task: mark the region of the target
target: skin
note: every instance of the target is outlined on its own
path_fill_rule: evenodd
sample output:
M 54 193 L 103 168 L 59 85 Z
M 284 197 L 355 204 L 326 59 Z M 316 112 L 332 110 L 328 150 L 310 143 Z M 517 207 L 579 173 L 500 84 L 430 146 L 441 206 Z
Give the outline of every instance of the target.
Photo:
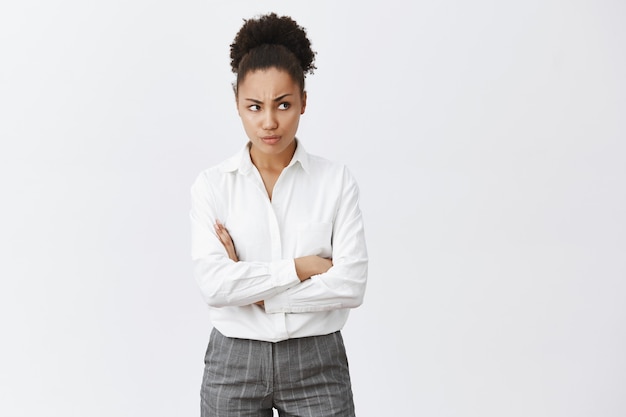
M 296 148 L 295 136 L 298 128 L 300 117 L 306 110 L 306 94 L 287 72 L 274 68 L 249 72 L 238 86 L 236 100 L 238 113 L 251 144 L 250 151 L 251 159 L 261 176 L 270 200 L 274 186 L 283 169 L 290 163 Z M 326 272 L 332 265 L 332 260 L 313 255 L 294 259 L 296 272 L 300 280 L 304 281 L 315 275 Z M 229 258 L 235 262 L 239 261 L 232 238 L 225 227 L 218 221 L 215 225 L 215 232 L 228 253 Z M 263 306 L 263 300 L 256 303 Z
M 238 86 L 236 99 L 237 103 L 237 110 L 240 117 L 245 131 L 251 143 L 250 153 L 252 161 L 259 171 L 263 180 L 268 196 L 271 200 L 274 185 L 283 168 L 287 166 L 291 160 L 296 148 L 295 136 L 299 125 L 300 117 L 306 110 L 306 95 L 294 81 L 288 73 L 274 68 L 249 72 Z

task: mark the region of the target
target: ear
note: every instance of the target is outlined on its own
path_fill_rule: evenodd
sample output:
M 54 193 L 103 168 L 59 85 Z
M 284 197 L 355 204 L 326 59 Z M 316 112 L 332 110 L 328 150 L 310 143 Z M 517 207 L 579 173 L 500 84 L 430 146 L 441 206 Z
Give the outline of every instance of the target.
M 306 91 L 303 91 L 302 95 L 301 110 L 301 114 L 304 114 L 305 112 L 307 99 L 307 95 Z

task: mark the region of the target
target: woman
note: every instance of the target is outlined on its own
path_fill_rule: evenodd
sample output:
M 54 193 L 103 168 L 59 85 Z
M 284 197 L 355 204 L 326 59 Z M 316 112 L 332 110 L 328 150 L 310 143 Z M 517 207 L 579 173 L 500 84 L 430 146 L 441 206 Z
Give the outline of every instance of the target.
M 201 394 L 202 416 L 271 416 L 273 407 L 283 416 L 354 416 L 354 407 L 347 359 L 340 331 L 345 323 L 350 309 L 362 304 L 367 278 L 367 254 L 357 184 L 347 169 L 341 165 L 307 153 L 296 134 L 300 117 L 306 110 L 305 75 L 314 71 L 314 54 L 304 29 L 289 17 L 271 14 L 245 21 L 231 46 L 231 66 L 237 78 L 234 86 L 238 113 L 249 141 L 238 154 L 199 175 L 192 188 L 192 254 L 195 276 L 208 306 L 213 327 L 206 355 Z

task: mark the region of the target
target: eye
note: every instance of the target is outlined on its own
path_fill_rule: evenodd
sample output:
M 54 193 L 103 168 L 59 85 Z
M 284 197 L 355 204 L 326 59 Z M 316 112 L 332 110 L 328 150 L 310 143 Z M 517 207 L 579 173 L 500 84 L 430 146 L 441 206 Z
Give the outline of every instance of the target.
M 290 103 L 286 102 L 282 102 L 284 103 L 280 103 L 278 107 L 279 110 L 286 110 L 290 108 L 291 107 Z
M 260 106 L 257 104 L 253 104 L 249 106 L 248 105 L 248 109 L 251 111 L 256 112 L 260 110 Z

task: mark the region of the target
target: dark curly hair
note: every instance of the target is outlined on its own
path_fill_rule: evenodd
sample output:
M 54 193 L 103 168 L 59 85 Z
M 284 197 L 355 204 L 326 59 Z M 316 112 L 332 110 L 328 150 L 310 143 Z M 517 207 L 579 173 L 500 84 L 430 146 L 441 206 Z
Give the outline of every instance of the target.
M 279 17 L 274 12 L 253 19 L 245 20 L 230 47 L 231 68 L 238 77 L 234 86 L 236 92 L 240 84 L 249 72 L 273 67 L 287 72 L 304 92 L 304 80 L 307 73 L 313 73 L 316 68 L 314 64 L 315 53 L 311 48 L 311 44 L 306 34 L 306 30 L 290 17 L 286 16 Z

